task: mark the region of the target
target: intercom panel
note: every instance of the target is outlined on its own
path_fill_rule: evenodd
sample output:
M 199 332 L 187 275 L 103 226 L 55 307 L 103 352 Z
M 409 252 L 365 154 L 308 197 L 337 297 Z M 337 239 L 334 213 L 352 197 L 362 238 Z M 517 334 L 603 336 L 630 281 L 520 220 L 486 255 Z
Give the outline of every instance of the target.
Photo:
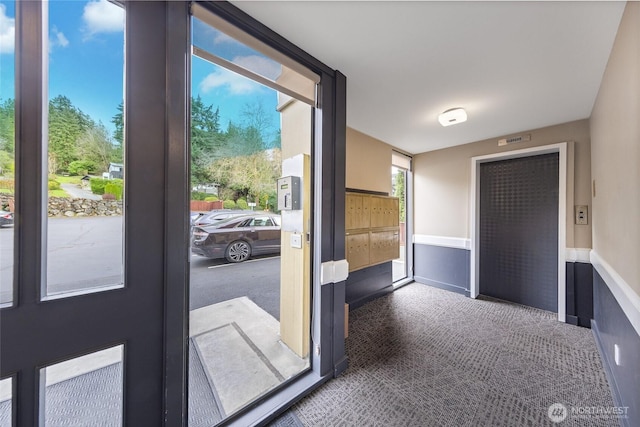
M 285 177 L 279 178 L 277 184 L 278 208 L 280 210 L 297 210 L 301 209 L 300 197 L 301 183 L 300 177 L 294 176 Z

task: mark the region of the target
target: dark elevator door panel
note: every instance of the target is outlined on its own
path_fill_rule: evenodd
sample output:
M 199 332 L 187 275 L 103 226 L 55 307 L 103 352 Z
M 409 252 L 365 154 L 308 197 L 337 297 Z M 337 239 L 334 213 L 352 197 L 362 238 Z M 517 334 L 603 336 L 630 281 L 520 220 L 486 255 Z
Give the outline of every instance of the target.
M 558 240 L 559 153 L 540 155 L 480 164 L 479 289 L 482 294 L 550 311 L 557 312 Z

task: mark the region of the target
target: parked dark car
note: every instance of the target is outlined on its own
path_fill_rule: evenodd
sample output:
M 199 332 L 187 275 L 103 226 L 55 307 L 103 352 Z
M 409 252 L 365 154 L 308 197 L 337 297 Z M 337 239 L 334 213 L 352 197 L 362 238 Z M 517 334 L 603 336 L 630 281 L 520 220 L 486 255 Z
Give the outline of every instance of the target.
M 190 222 L 193 227 L 195 221 L 202 216 L 206 214 L 206 212 L 202 212 L 192 211 L 190 214 Z
M 13 225 L 14 221 L 12 212 L 9 212 L 0 210 L 0 227 L 8 226 L 9 225 Z
M 191 218 L 193 226 L 205 226 L 212 225 L 218 222 L 234 217 L 250 214 L 252 213 L 252 211 L 242 210 L 220 209 L 215 209 L 208 212 L 202 213 L 196 215 L 192 214 Z
M 212 225 L 194 227 L 192 233 L 192 253 L 209 258 L 225 258 L 230 262 L 243 262 L 253 255 L 280 253 L 281 219 L 279 215 L 263 212 L 256 212 L 222 220 Z

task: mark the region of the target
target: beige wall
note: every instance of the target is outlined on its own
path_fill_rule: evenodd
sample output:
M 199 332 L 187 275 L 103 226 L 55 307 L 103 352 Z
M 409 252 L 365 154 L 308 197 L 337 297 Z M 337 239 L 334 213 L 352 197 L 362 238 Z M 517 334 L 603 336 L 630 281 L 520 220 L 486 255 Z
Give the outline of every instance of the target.
M 500 147 L 496 144 L 500 137 L 440 150 L 432 151 L 414 156 L 414 190 L 415 234 L 419 234 L 463 238 L 470 238 L 470 205 L 471 157 L 563 142 L 574 142 L 568 145 L 567 210 L 567 247 L 591 248 L 591 221 L 586 225 L 574 225 L 573 216 L 573 205 L 591 205 L 590 186 L 590 148 L 589 123 L 587 119 L 530 131 L 524 131 L 518 134 L 531 134 L 531 141 Z
M 281 141 L 282 159 L 287 159 L 302 153 L 310 155 L 312 136 L 312 106 L 279 94 L 281 100 L 285 100 L 277 107 L 281 114 Z
M 593 248 L 633 289 L 636 293 L 640 294 L 640 81 L 640 2 L 628 2 L 626 7 L 593 110 L 590 122 L 592 142 L 592 177 L 595 182 L 596 194 L 593 200 Z
M 280 299 L 280 335 L 283 342 L 300 357 L 307 357 L 309 346 L 311 275 L 310 271 L 311 249 L 304 237 L 309 231 L 311 208 L 311 189 L 310 154 L 312 138 L 312 109 L 310 105 L 279 94 L 279 110 L 281 114 L 281 141 L 283 165 L 283 175 L 291 174 L 291 166 L 286 167 L 287 160 L 297 156 L 301 160 L 300 171 L 302 178 L 302 217 L 292 212 L 282 212 L 281 258 Z M 291 246 L 291 238 L 295 233 L 303 242 L 300 248 Z
M 347 127 L 346 140 L 346 188 L 382 192 L 390 194 L 391 190 L 391 171 L 392 147 L 385 143 L 353 129 Z

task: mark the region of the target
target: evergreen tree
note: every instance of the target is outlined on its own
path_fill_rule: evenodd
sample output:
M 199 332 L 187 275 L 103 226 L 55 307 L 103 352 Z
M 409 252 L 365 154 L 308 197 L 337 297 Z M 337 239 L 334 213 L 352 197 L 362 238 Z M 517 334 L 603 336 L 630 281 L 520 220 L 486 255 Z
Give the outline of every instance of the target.
M 205 105 L 200 96 L 192 98 L 191 107 L 191 178 L 193 185 L 211 183 L 211 175 L 209 171 L 209 166 L 215 159 L 223 156 L 224 136 L 220 131 L 219 118 L 220 117 L 219 108 L 214 111 L 212 105 Z
M 111 121 L 115 127 L 113 138 L 115 141 L 112 148 L 110 160 L 112 162 L 118 163 L 122 163 L 123 159 L 124 126 L 123 107 L 123 102 L 120 102 L 117 108 L 117 113 L 113 116 Z
M 15 138 L 15 103 L 14 99 L 8 99 L 4 101 L 0 100 L 0 151 L 4 151 L 11 154 L 13 157 Z
M 77 145 L 77 156 L 84 161 L 93 162 L 97 167 L 97 172 L 103 172 L 108 170 L 109 163 L 114 161 L 114 152 L 115 148 L 107 129 L 100 121 L 97 125 L 89 128 L 78 138 Z
M 49 102 L 49 159 L 50 173 L 54 173 L 60 170 L 66 171 L 71 162 L 78 159 L 77 150 L 77 143 L 79 138 L 88 128 L 96 126 L 91 118 L 75 107 L 67 97 L 61 95 L 56 97 Z
M 124 124 L 123 111 L 123 102 L 120 102 L 117 108 L 117 113 L 112 117 L 111 122 L 115 125 L 115 129 L 113 137 L 118 144 L 122 145 L 124 140 L 123 131 Z
M 405 222 L 406 217 L 405 208 L 405 174 L 403 170 L 398 169 L 394 177 L 394 197 L 399 197 L 399 214 L 401 222 Z

